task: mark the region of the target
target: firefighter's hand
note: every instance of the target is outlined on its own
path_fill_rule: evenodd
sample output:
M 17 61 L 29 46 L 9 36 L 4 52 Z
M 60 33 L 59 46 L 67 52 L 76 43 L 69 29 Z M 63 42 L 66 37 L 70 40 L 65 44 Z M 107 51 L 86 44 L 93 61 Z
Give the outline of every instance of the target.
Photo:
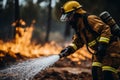
M 73 53 L 73 48 L 69 46 L 70 47 L 67 47 L 61 51 L 59 55 L 60 57 L 60 58 L 68 56 L 72 53 Z

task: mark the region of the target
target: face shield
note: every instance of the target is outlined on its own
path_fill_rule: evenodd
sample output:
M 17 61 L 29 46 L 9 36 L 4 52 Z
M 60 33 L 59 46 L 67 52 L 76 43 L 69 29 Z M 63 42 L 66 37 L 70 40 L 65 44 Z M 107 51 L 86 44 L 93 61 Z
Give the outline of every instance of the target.
M 75 12 L 72 11 L 72 12 L 62 14 L 60 18 L 60 21 L 65 22 L 67 21 L 71 21 L 73 17 Z
M 69 14 L 65 13 L 67 14 L 62 14 L 60 18 L 60 21 L 65 22 L 65 21 L 69 21 L 71 16 L 71 14 Z
M 75 12 L 73 11 L 66 13 L 65 12 L 62 8 L 61 11 L 62 9 L 62 14 L 60 18 L 60 21 L 64 22 L 69 21 L 71 20 Z

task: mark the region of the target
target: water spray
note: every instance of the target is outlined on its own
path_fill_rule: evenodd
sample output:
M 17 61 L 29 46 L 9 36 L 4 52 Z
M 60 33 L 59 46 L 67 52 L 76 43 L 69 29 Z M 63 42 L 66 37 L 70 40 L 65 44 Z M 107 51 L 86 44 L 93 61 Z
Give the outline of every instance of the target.
M 32 80 L 37 73 L 41 72 L 41 71 L 46 69 L 47 68 L 51 66 L 60 59 L 60 56 L 58 55 L 53 55 L 49 56 L 40 58 L 37 58 L 29 60 L 19 63 L 18 63 L 7 68 L 2 70 L 0 70 L 0 80 Z

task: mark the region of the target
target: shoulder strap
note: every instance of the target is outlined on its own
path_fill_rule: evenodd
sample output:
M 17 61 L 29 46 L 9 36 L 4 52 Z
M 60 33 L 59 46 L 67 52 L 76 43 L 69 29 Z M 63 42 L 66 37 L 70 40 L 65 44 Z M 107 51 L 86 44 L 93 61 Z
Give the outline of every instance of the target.
M 82 17 L 83 17 L 83 21 L 85 26 L 85 29 L 83 31 L 86 41 L 87 41 L 86 46 L 88 51 L 92 54 L 93 54 L 89 48 L 88 45 L 88 40 L 85 30 L 86 29 L 91 33 L 92 33 L 97 44 L 97 42 L 96 38 L 98 37 L 98 33 L 92 29 L 88 22 L 87 17 L 88 19 L 89 14 L 83 14 Z
M 87 19 L 89 15 L 90 14 L 85 13 L 87 14 L 84 14 L 82 15 L 84 24 L 86 29 L 96 37 L 98 36 L 98 33 L 92 29 L 88 22 L 88 19 Z

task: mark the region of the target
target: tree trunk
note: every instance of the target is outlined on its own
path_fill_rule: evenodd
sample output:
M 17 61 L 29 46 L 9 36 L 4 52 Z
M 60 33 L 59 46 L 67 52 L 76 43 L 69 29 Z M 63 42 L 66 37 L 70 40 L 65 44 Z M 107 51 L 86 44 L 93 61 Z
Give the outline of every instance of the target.
M 47 28 L 45 41 L 48 42 L 49 40 L 49 35 L 51 27 L 51 10 L 52 12 L 51 4 L 51 0 L 49 0 L 48 11 L 48 19 L 47 23 L 48 21 Z

